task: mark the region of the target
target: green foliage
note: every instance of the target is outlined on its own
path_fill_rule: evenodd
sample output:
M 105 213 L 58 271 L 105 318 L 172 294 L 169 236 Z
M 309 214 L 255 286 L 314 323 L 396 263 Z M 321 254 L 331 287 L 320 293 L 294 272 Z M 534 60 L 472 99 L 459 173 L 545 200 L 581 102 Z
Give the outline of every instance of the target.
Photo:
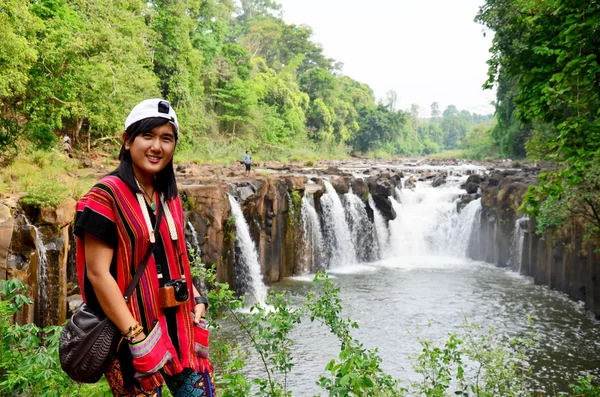
M 495 396 L 530 396 L 525 381 L 530 369 L 526 362 L 527 353 L 537 342 L 536 334 L 531 332 L 510 338 L 498 336 L 491 329 L 483 332 L 478 325 L 465 322 L 461 332 L 449 335 L 447 340 L 441 343 L 419 338 L 422 349 L 413 359 L 413 369 L 423 378 L 405 387 L 383 371 L 377 349 L 367 349 L 352 336 L 352 330 L 359 327 L 353 320 L 342 318 L 342 302 L 339 296 L 339 287 L 322 272 L 315 275 L 315 291 L 308 295 L 303 305 L 293 304 L 285 294 L 271 294 L 265 303 L 269 306 L 253 305 L 249 312 L 241 311 L 244 303 L 227 284 L 217 282 L 215 269 L 201 264 L 198 256 L 192 253 L 191 258 L 193 275 L 211 287 L 206 294 L 209 300 L 209 323 L 217 332 L 221 323 L 231 317 L 237 321 L 252 347 L 261 358 L 264 368 L 264 374 L 249 380 L 245 373 L 244 355 L 224 341 L 214 342 L 218 337 L 218 332 L 212 337 L 212 358 L 219 370 L 216 379 L 220 396 L 235 397 L 259 396 L 264 397 L 292 397 L 286 381 L 294 369 L 294 341 L 290 336 L 295 326 L 305 319 L 317 321 L 338 338 L 340 345 L 339 357 L 328 362 L 317 382 L 329 396 L 392 396 L 421 395 L 429 397 L 445 397 L 451 395 L 488 397 Z M 61 396 L 74 395 L 103 396 L 111 393 L 104 379 L 93 385 L 78 385 L 62 372 L 58 359 L 58 343 L 61 327 L 52 326 L 41 329 L 33 324 L 20 326 L 13 323 L 14 315 L 31 303 L 21 280 L 12 279 L 0 282 L 0 395 L 23 396 Z M 578 384 L 571 385 L 574 395 L 584 397 L 600 397 L 600 389 L 592 378 L 581 378 Z
M 74 162 L 63 155 L 54 151 L 47 151 L 38 150 L 22 154 L 0 170 L 0 180 L 3 180 L 2 192 L 27 192 L 23 198 L 23 202 L 36 206 L 53 206 L 70 197 L 77 199 L 90 188 L 96 181 L 96 177 L 91 177 L 83 170 L 74 170 L 76 166 Z
M 300 211 L 302 204 L 302 196 L 301 196 L 299 191 L 297 190 L 292 190 L 290 194 L 291 199 L 293 207 L 294 213 L 300 213 Z
M 341 64 L 324 56 L 322 46 L 312 41 L 311 27 L 286 24 L 280 16 L 281 7 L 272 1 L 243 0 L 237 10 L 233 1 L 194 0 L 145 2 L 138 0 L 116 3 L 110 0 L 101 0 L 80 4 L 62 0 L 22 1 L 9 0 L 0 16 L 0 31 L 6 39 L 0 46 L 0 150 L 16 152 L 15 139 L 20 136 L 26 137 L 36 148 L 47 150 L 64 134 L 71 136 L 75 150 L 99 138 L 118 137 L 122 129 L 122 122 L 130 108 L 142 98 L 161 96 L 171 101 L 177 111 L 184 132 L 179 143 L 178 155 L 194 161 L 232 162 L 239 143 L 254 149 L 264 147 L 264 159 L 286 160 L 296 158 L 318 157 L 334 158 L 350 152 L 415 155 L 435 153 L 445 148 L 445 140 L 452 148 L 461 141 L 455 138 L 445 139 L 448 134 L 465 136 L 450 124 L 432 123 L 420 120 L 416 111 L 410 124 L 404 111 L 396 110 L 391 104 L 378 105 L 370 87 L 338 72 Z M 465 123 L 478 123 L 478 116 L 455 108 L 448 117 L 457 117 Z
M 27 193 L 22 199 L 23 202 L 37 207 L 48 207 L 55 206 L 65 200 L 68 196 L 68 188 L 55 180 L 39 179 L 27 188 Z
M 80 386 L 69 379 L 60 367 L 58 356 L 58 345 L 62 327 L 56 326 L 49 326 L 43 329 L 33 324 L 17 325 L 13 323 L 13 316 L 18 312 L 22 311 L 24 306 L 34 303 L 27 297 L 25 284 L 16 279 L 0 280 L 0 347 L 0 395 L 21 396 L 51 396 L 59 397 L 78 394 Z
M 504 98 L 514 102 L 514 111 L 506 110 L 512 116 L 500 118 L 508 121 L 513 115 L 522 123 L 536 130 L 526 149 L 536 157 L 560 163 L 562 167 L 549 173 L 540 183 L 540 187 L 529 190 L 524 207 L 530 214 L 537 214 L 544 198 L 551 196 L 560 201 L 570 191 L 576 190 L 578 185 L 585 181 L 587 172 L 598 163 L 600 147 L 600 67 L 597 57 L 597 51 L 600 41 L 596 28 L 600 22 L 600 10 L 583 1 L 569 1 L 539 2 L 531 0 L 509 3 L 497 0 L 487 0 L 476 19 L 494 31 L 487 88 L 497 82 L 505 84 L 509 93 Z M 510 87 L 516 84 L 516 90 L 512 93 Z
M 473 128 L 473 130 L 468 133 L 464 139 L 463 146 L 467 149 L 469 158 L 479 160 L 488 157 L 496 157 L 498 152 L 497 146 L 493 138 L 493 126 L 483 124 L 479 124 Z
M 567 180 L 560 179 L 556 173 L 540 173 L 540 186 L 531 186 L 525 196 L 521 209 L 536 213 L 537 223 L 537 233 L 542 234 L 547 230 L 561 227 L 574 219 L 580 220 L 581 224 L 585 227 L 587 239 L 600 234 L 600 199 L 598 195 L 600 188 L 600 161 L 594 161 L 576 185 L 569 185 Z

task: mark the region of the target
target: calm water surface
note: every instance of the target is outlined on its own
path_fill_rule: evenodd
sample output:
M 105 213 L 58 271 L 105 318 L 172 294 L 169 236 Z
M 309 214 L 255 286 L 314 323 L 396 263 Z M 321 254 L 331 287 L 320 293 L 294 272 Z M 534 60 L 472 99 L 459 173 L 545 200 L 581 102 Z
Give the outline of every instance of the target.
M 530 279 L 488 264 L 449 257 L 423 256 L 419 257 L 404 257 L 329 271 L 340 287 L 345 316 L 352 318 L 361 327 L 353 334 L 368 348 L 378 348 L 384 370 L 396 378 L 409 382 L 419 380 L 412 369 L 410 358 L 421 350 L 416 338 L 420 336 L 431 340 L 444 341 L 450 332 L 459 331 L 466 318 L 486 328 L 493 327 L 498 334 L 513 336 L 523 335 L 533 329 L 539 333 L 540 343 L 528 360 L 533 366 L 532 389 L 549 393 L 568 390 L 568 383 L 587 373 L 600 374 L 600 336 L 599 323 L 577 303 L 570 300 L 564 295 L 533 284 Z M 294 396 L 326 395 L 315 384 L 329 359 L 336 358 L 339 351 L 338 342 L 325 328 L 306 319 L 294 331 L 292 337 L 296 342 L 294 350 L 295 366 L 287 381 Z M 218 335 L 249 353 L 247 376 L 265 377 L 263 364 L 252 354 L 247 337 L 232 324 L 224 324 Z M 312 288 L 312 277 L 290 278 L 273 286 L 273 290 L 286 290 L 293 301 L 302 302 Z M 528 316 L 533 318 L 533 326 L 528 325 Z

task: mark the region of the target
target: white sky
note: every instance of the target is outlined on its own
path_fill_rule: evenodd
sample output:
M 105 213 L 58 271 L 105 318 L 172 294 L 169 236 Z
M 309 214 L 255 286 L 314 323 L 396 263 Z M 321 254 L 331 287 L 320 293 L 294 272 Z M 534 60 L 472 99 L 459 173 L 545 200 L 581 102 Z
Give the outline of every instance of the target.
M 421 117 L 428 117 L 431 103 L 437 101 L 442 112 L 450 103 L 456 105 L 459 110 L 466 110 L 482 114 L 493 113 L 494 109 L 489 103 L 495 99 L 495 92 L 480 88 L 486 79 L 488 53 L 493 32 L 489 32 L 483 37 L 483 27 L 473 21 L 482 0 L 276 0 L 283 8 L 283 18 L 288 23 L 309 25 L 314 31 L 313 40 L 323 46 L 325 55 L 343 63 L 343 73 L 358 81 L 368 84 L 374 91 L 376 98 L 384 98 L 387 91 L 393 88 L 398 94 L 398 109 L 408 109 L 412 103 L 418 103 Z

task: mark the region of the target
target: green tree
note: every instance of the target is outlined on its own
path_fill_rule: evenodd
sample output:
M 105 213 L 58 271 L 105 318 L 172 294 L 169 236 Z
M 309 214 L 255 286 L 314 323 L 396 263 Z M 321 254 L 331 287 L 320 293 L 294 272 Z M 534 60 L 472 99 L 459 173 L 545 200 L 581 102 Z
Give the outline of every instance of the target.
M 563 165 L 560 169 L 542 176 L 540 187 L 532 187 L 526 198 L 525 209 L 535 214 L 543 197 L 559 197 L 565 192 L 583 181 L 587 171 L 597 163 L 600 151 L 600 67 L 597 57 L 600 40 L 597 28 L 600 24 L 600 9 L 593 3 L 580 0 L 560 0 L 549 2 L 539 2 L 531 0 L 508 2 L 497 0 L 487 0 L 475 19 L 495 32 L 491 52 L 489 78 L 485 86 L 490 87 L 501 79 L 517 79 L 518 92 L 514 99 L 516 115 L 521 122 L 532 125 L 537 123 L 550 125 L 555 132 L 554 136 L 536 131 L 528 149 Z
M 433 102 L 431 105 L 431 116 L 434 121 L 438 119 L 436 118 L 439 118 L 441 114 L 440 108 L 438 102 Z

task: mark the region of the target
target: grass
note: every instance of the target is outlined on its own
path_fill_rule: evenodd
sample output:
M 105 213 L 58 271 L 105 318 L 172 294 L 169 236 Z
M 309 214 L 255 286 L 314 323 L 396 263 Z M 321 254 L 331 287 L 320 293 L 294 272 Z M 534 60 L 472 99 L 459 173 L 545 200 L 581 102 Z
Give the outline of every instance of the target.
M 0 170 L 0 193 L 9 194 L 27 192 L 23 199 L 26 203 L 36 206 L 53 206 L 69 198 L 78 199 L 94 184 L 95 178 L 88 176 L 89 170 L 78 170 L 77 160 L 67 158 L 63 155 L 54 151 L 38 151 L 22 153 L 9 164 Z
M 460 149 L 457 149 L 453 150 L 448 150 L 441 152 L 433 154 L 428 155 L 427 157 L 433 159 L 457 159 L 455 158 L 463 159 L 467 159 L 469 154 L 468 150 Z
M 314 163 L 320 160 L 349 158 L 348 149 L 345 145 L 317 145 L 311 141 L 299 139 L 285 144 L 277 145 L 261 142 L 255 138 L 240 139 L 235 137 L 206 137 L 195 138 L 193 145 L 186 145 L 176 151 L 175 158 L 176 163 L 190 162 L 198 164 L 208 163 L 230 165 L 243 159 L 243 155 L 248 149 L 251 153 L 253 162 L 269 161 Z

